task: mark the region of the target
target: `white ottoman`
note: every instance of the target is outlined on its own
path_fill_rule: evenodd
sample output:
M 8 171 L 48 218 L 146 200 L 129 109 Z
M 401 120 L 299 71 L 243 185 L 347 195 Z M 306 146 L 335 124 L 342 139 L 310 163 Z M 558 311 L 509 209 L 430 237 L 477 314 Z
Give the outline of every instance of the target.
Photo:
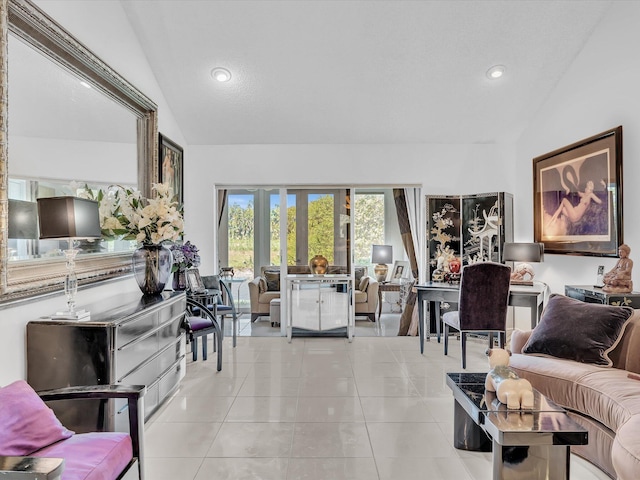
M 280 304 L 281 298 L 275 298 L 270 301 L 270 318 L 272 327 L 280 326 Z

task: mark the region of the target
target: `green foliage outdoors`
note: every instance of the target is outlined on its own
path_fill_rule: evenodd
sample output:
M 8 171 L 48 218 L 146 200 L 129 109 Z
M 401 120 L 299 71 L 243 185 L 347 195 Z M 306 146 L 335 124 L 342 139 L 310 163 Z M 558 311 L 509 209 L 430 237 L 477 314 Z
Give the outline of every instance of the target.
M 247 208 L 243 208 L 238 205 L 230 205 L 229 210 L 228 244 L 229 254 L 229 265 L 233 266 L 239 271 L 248 270 L 253 272 L 254 234 L 254 211 L 253 204 L 250 202 Z
M 385 244 L 384 227 L 384 195 L 380 194 L 357 194 L 355 197 L 355 263 L 358 265 L 367 265 L 371 264 L 371 245 Z
M 331 195 L 324 195 L 318 199 L 309 203 L 308 208 L 308 248 L 309 256 L 321 255 L 325 257 L 330 265 L 334 264 L 334 197 Z
M 355 198 L 356 205 L 355 228 L 355 253 L 356 265 L 370 265 L 371 244 L 384 244 L 384 196 L 380 194 L 357 194 Z M 253 204 L 249 203 L 246 209 L 234 204 L 229 207 L 229 264 L 239 270 L 253 270 L 254 216 Z M 332 265 L 334 257 L 334 196 L 325 195 L 309 203 L 308 208 L 308 250 L 310 255 L 324 255 Z M 279 265 L 280 219 L 280 207 L 276 205 L 270 212 L 270 264 Z M 287 264 L 292 265 L 296 263 L 296 207 L 292 206 L 287 209 L 288 224 L 287 233 Z

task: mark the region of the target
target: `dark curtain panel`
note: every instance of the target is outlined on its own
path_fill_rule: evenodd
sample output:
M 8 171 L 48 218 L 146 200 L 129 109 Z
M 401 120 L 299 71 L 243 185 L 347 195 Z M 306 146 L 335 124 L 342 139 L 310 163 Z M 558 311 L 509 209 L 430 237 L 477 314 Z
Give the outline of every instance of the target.
M 402 239 L 405 250 L 409 259 L 412 275 L 415 282 L 419 278 L 418 271 L 418 265 L 412 238 L 407 206 L 405 193 L 405 189 L 393 189 L 394 200 Z M 406 305 L 402 313 L 397 336 L 404 336 L 408 334 L 416 299 L 416 294 L 411 289 L 406 300 Z
M 227 197 L 227 190 L 225 189 L 219 189 L 217 194 L 218 196 L 217 200 L 218 204 L 218 226 L 219 228 L 222 220 L 222 215 L 224 211 L 226 205 Z

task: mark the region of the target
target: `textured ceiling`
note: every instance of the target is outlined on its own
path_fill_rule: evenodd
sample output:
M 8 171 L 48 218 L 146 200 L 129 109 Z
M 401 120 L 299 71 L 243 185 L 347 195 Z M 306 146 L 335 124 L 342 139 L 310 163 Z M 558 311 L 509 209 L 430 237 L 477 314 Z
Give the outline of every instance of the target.
M 188 144 L 491 143 L 516 139 L 575 58 L 612 2 L 594 1 L 196 1 L 138 0 L 121 2 Z M 234 77 L 226 84 L 213 82 L 210 70 L 218 65 L 229 69 Z M 494 64 L 506 64 L 507 73 L 500 81 L 489 81 L 484 72 Z

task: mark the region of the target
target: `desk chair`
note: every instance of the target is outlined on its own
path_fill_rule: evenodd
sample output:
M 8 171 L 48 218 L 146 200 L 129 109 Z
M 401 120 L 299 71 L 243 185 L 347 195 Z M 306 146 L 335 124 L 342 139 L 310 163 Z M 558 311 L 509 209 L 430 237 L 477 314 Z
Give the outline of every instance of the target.
M 466 369 L 466 333 L 488 333 L 489 348 L 493 347 L 493 334 L 498 333 L 500 347 L 504 348 L 506 333 L 506 321 L 508 304 L 511 268 L 505 265 L 492 262 L 484 262 L 465 266 L 462 271 L 458 307 L 458 311 L 448 312 L 443 315 L 444 331 L 444 354 L 448 355 L 448 345 L 449 327 L 460 331 L 462 368 Z
M 188 338 L 192 343 L 192 355 L 193 361 L 197 361 L 198 338 L 202 336 L 202 350 L 203 360 L 207 360 L 207 334 L 214 334 L 214 350 L 217 351 L 217 370 L 221 372 L 222 364 L 222 331 L 216 317 L 216 304 L 214 303 L 211 309 L 192 298 L 187 297 L 187 314 L 184 321 L 184 327 L 187 333 Z
M 234 301 L 231 290 L 227 284 L 217 275 L 211 275 L 209 276 L 203 276 L 202 278 L 205 288 L 209 291 L 216 290 L 222 294 L 217 295 L 217 303 L 216 307 L 217 313 L 220 317 L 220 326 L 224 334 L 224 320 L 226 315 L 231 315 L 232 319 L 232 345 L 235 349 L 237 343 L 238 317 Z M 211 305 L 206 306 L 211 307 Z

